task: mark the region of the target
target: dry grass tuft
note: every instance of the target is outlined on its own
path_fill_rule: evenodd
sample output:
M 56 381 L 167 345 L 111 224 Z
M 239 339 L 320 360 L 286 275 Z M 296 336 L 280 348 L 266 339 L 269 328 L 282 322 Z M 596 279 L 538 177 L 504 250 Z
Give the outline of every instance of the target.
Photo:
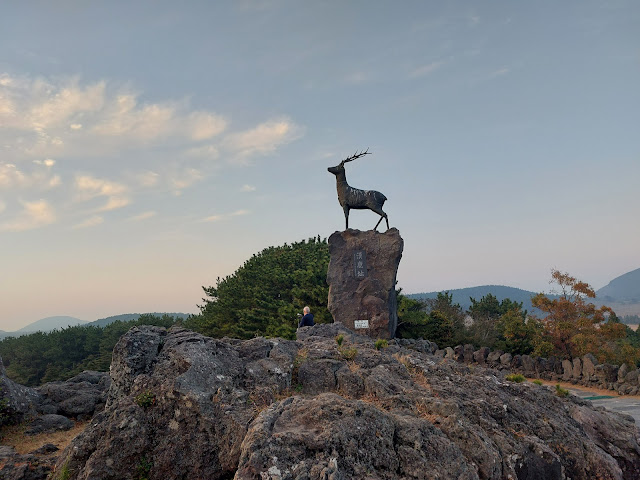
M 346 364 L 350 372 L 354 373 L 359 371 L 361 366 L 354 361 L 348 361 Z
M 417 370 L 417 369 L 410 373 L 412 379 L 414 383 L 423 387 L 430 390 L 431 386 L 427 377 L 423 371 L 421 370 Z
M 376 395 L 374 393 L 368 392 L 361 396 L 359 400 L 370 404 L 381 410 L 387 411 L 391 408 L 387 405 Z
M 2 445 L 12 446 L 18 454 L 26 454 L 35 450 L 48 443 L 54 444 L 62 451 L 71 441 L 74 438 L 84 430 L 88 422 L 80 422 L 76 421 L 74 427 L 66 431 L 59 431 L 51 433 L 46 433 L 30 436 L 25 434 L 26 424 L 15 425 L 4 427 L 0 433 L 2 440 Z M 53 455 L 58 454 L 61 452 L 54 452 Z
M 418 416 L 422 418 L 427 420 L 433 424 L 440 423 L 440 417 L 437 415 L 431 412 L 429 407 L 426 403 L 419 401 L 415 405 Z
M 253 407 L 254 413 L 256 416 L 261 412 L 271 405 L 275 400 L 275 396 L 273 391 L 267 388 L 258 388 L 250 393 L 248 400 L 249 404 Z

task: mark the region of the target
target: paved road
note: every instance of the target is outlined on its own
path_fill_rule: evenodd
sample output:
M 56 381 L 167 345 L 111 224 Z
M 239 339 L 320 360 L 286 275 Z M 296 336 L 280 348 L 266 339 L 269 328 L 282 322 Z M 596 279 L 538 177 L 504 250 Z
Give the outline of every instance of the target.
M 571 393 L 584 399 L 589 400 L 596 406 L 603 406 L 608 409 L 624 413 L 632 416 L 635 420 L 637 426 L 640 426 L 640 397 L 614 396 L 603 395 L 602 393 L 591 392 L 587 390 L 580 390 L 569 388 Z

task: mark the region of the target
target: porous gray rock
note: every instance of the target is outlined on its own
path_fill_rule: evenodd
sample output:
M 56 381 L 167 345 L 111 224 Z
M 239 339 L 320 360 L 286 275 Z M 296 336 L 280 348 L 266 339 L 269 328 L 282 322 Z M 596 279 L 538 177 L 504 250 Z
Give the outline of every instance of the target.
M 568 381 L 572 378 L 573 372 L 573 365 L 571 361 L 567 359 L 566 359 L 562 361 L 563 372 L 562 379 L 562 380 L 567 381 Z
M 475 349 L 474 345 L 470 344 L 465 344 L 463 348 L 463 361 L 466 363 L 473 363 L 474 359 L 474 349 Z
M 512 365 L 511 364 L 513 357 L 511 353 L 504 353 L 504 354 L 500 356 L 500 361 L 501 365 L 506 366 Z
M 18 384 L 7 377 L 5 368 L 0 357 L 0 401 L 4 402 L 3 414 L 0 418 L 0 425 L 6 424 L 19 423 L 25 418 L 36 414 L 36 406 L 42 402 L 41 396 L 35 389 Z
M 536 367 L 535 361 L 533 358 L 528 355 L 522 355 L 521 358 L 521 362 L 522 366 L 525 376 L 531 376 L 535 375 L 536 371 L 535 365 Z
M 598 381 L 600 383 L 608 388 L 612 388 L 613 383 L 617 381 L 618 373 L 618 366 L 609 364 L 600 364 L 595 366 L 595 370 L 594 375 Z
M 18 454 L 12 447 L 4 446 L 0 446 L 0 478 L 3 480 L 48 480 L 52 469 L 56 459 L 50 456 L 50 448 L 45 445 L 42 448 L 28 454 Z
M 108 389 L 110 384 L 110 378 L 108 373 L 104 372 L 85 371 L 66 381 L 49 382 L 35 389 L 42 396 L 38 407 L 38 411 L 45 414 L 57 414 L 80 419 L 90 419 L 96 411 L 101 410 L 104 406 Z
M 491 350 L 487 347 L 481 347 L 481 348 L 474 352 L 473 355 L 473 360 L 480 365 L 484 365 Z
M 640 370 L 636 369 L 627 373 L 626 377 L 625 378 L 625 382 L 632 386 L 638 386 L 639 382 L 638 381 Z
M 582 374 L 582 362 L 580 358 L 574 358 L 572 363 L 573 365 L 572 371 L 572 375 L 573 379 L 577 380 L 581 378 Z
M 370 338 L 347 332 L 340 346 L 335 338 L 340 325 L 314 325 L 313 335 L 302 334 L 298 341 L 258 338 L 243 342 L 208 338 L 180 328 L 135 327 L 122 338 L 114 350 L 112 370 L 113 381 L 107 405 L 61 455 L 57 466 L 66 465 L 75 480 L 134 479 L 140 464 L 150 465 L 148 479 L 189 478 L 226 479 L 418 479 L 422 478 L 457 479 L 631 479 L 640 478 L 640 452 L 637 429 L 631 417 L 594 409 L 590 403 L 573 396 L 561 398 L 552 389 L 530 383 L 505 382 L 503 373 L 479 366 L 470 371 L 468 366 L 393 342 L 378 351 Z
M 593 354 L 589 353 L 583 357 L 583 377 L 585 381 L 589 381 L 594 379 L 595 371 L 595 366 L 599 364 L 599 363 Z
M 622 383 L 625 382 L 626 375 L 628 374 L 630 370 L 627 364 L 625 363 L 624 363 L 619 367 L 618 372 L 618 380 L 617 378 L 618 383 Z
M 358 332 L 374 338 L 393 338 L 397 325 L 396 276 L 403 249 L 403 241 L 397 229 L 392 228 L 383 233 L 372 230 L 364 231 L 350 229 L 332 234 L 329 238 L 330 261 L 327 274 L 327 281 L 329 285 L 328 308 L 335 321 L 343 324 L 353 330 L 357 320 L 367 320 L 369 325 Z M 364 251 L 366 255 L 366 276 L 356 277 L 354 261 L 355 251 Z
M 486 362 L 493 366 L 500 364 L 500 358 L 504 353 L 503 351 L 499 350 L 494 350 L 496 351 L 492 351 L 487 355 Z
M 25 432 L 26 435 L 33 435 L 58 431 L 63 431 L 71 429 L 74 425 L 74 422 L 65 416 L 54 414 L 46 414 L 37 417 L 30 422 Z

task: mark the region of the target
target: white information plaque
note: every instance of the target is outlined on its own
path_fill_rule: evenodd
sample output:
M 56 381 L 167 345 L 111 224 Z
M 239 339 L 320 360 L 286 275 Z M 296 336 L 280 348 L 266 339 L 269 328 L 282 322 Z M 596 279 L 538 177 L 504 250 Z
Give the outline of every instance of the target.
M 364 329 L 369 328 L 369 320 L 355 320 L 354 325 L 355 329 Z

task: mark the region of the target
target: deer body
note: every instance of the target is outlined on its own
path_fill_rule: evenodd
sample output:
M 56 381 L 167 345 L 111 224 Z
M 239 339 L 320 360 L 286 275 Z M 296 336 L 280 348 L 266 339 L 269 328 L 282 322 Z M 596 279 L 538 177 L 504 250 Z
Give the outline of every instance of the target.
M 386 213 L 381 209 L 387 199 L 382 193 L 372 190 L 364 190 L 352 187 L 347 183 L 344 163 L 354 160 L 369 153 L 369 151 L 357 154 L 344 160 L 338 165 L 334 167 L 329 167 L 328 171 L 336 176 L 336 182 L 338 198 L 340 204 L 343 208 L 345 217 L 346 227 L 348 230 L 348 219 L 350 209 L 369 209 L 378 214 L 380 218 L 374 229 L 375 231 L 383 218 L 386 220 L 387 230 L 389 227 L 388 218 Z

